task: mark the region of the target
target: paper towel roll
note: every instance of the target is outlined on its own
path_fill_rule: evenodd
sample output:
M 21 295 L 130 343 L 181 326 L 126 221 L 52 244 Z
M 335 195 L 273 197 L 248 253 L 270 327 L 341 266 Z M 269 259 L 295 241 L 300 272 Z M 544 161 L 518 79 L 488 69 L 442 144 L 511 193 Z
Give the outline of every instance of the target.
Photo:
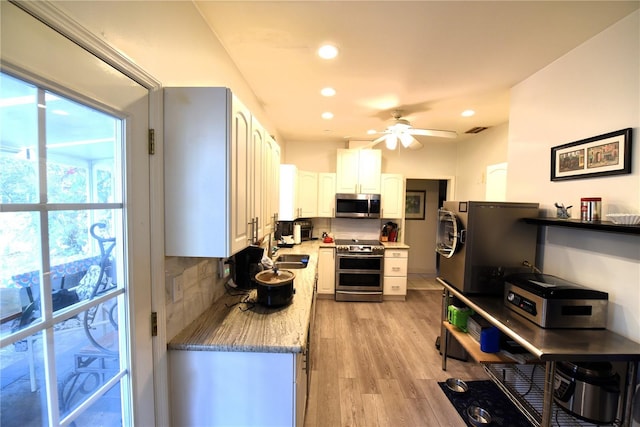
M 294 244 L 300 244 L 301 242 L 301 225 L 297 224 L 294 224 Z

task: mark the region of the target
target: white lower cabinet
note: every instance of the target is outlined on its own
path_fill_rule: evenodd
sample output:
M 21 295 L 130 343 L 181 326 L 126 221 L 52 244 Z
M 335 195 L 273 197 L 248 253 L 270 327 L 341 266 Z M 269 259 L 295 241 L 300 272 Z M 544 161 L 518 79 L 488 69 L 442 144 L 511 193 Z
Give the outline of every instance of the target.
M 318 273 L 317 294 L 334 295 L 335 291 L 335 248 L 320 248 L 318 256 Z
M 307 393 L 307 368 L 304 353 L 274 353 L 172 350 L 168 352 L 169 357 L 171 418 L 173 426 L 255 426 L 259 425 L 303 427 Z
M 404 300 L 406 297 L 407 285 L 408 249 L 385 249 L 384 268 L 383 295 L 383 299 L 399 299 Z

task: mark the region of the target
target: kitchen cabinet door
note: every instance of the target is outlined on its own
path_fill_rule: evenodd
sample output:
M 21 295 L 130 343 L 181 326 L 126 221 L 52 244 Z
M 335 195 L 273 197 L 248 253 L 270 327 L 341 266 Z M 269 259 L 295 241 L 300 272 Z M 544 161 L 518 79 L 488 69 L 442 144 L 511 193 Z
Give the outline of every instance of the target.
M 251 114 L 227 88 L 188 87 L 164 88 L 165 200 L 165 255 L 170 256 L 199 257 L 228 257 L 249 244 L 248 225 L 251 218 L 248 207 L 249 185 L 249 159 L 251 147 Z
M 403 249 L 388 248 L 385 250 L 384 267 L 383 290 L 383 299 L 398 299 L 403 300 L 406 298 L 408 266 L 408 249 Z
M 381 155 L 381 151 L 376 149 L 338 149 L 337 158 L 337 184 L 336 193 L 363 193 L 380 194 Z
M 299 372 L 297 368 L 304 369 L 302 353 L 275 353 L 168 350 L 169 374 L 171 383 L 170 394 L 172 426 L 247 426 L 264 425 L 266 419 L 269 425 L 295 427 L 296 418 L 303 419 L 306 399 L 306 381 L 305 372 Z
M 333 295 L 335 292 L 335 248 L 320 248 L 318 255 L 318 283 L 317 290 L 318 294 L 326 294 Z
M 251 194 L 250 181 L 253 177 L 249 170 L 252 146 L 251 141 L 251 115 L 249 110 L 233 95 L 231 122 L 231 172 L 230 177 L 231 185 L 230 204 L 231 226 L 231 242 L 230 255 L 244 248 L 249 244 L 251 237 L 249 233 L 249 225 L 252 219 L 249 198 Z M 214 186 L 210 190 L 215 190 L 215 181 L 211 181 L 209 185 Z
M 360 188 L 359 193 L 380 194 L 381 192 L 380 184 L 381 172 L 381 151 L 377 149 L 364 149 L 359 151 L 359 161 L 358 176 Z
M 298 179 L 297 187 L 298 189 L 298 195 L 297 199 L 298 203 L 297 217 L 306 218 L 316 217 L 318 212 L 318 176 L 317 172 L 299 171 L 297 175 Z
M 382 210 L 381 217 L 389 219 L 400 219 L 404 217 L 405 189 L 405 180 L 403 175 L 399 174 L 381 174 L 381 204 Z
M 262 216 L 264 224 L 264 235 L 274 232 L 274 225 L 277 218 L 279 207 L 279 196 L 280 192 L 279 183 L 280 157 L 279 146 L 273 138 L 265 132 L 265 140 L 263 162 L 263 180 L 264 184 L 262 192 L 263 196 L 262 211 Z
M 359 181 L 358 177 L 359 159 L 359 150 L 337 149 L 337 168 L 336 172 L 337 178 L 337 184 L 336 193 L 357 193 Z
M 292 221 L 297 218 L 298 208 L 298 200 L 297 177 L 298 173 L 296 166 L 291 164 L 282 164 L 280 167 L 280 190 L 279 213 L 279 220 L 284 221 Z
M 336 173 L 318 173 L 318 217 L 334 217 L 335 213 L 336 178 Z
M 264 226 L 266 222 L 265 214 L 263 211 L 263 194 L 265 187 L 265 161 L 266 153 L 265 130 L 254 116 L 252 117 L 251 126 L 251 149 L 249 153 L 249 171 L 250 176 L 249 187 L 249 196 L 247 200 L 250 220 L 249 225 L 249 237 L 252 242 L 260 239 L 264 234 Z

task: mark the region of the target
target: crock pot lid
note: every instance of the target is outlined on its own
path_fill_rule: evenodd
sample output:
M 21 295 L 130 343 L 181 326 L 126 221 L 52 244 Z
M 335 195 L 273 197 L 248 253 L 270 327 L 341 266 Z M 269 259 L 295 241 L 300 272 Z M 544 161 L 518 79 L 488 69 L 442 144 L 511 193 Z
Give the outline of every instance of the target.
M 569 371 L 583 375 L 595 378 L 601 378 L 610 377 L 612 374 L 612 366 L 610 362 L 602 361 L 596 362 L 561 362 Z
M 272 270 L 265 270 L 256 274 L 255 280 L 263 284 L 270 285 L 277 285 L 289 282 L 295 278 L 295 274 L 288 270 L 278 270 L 278 273 L 276 273 Z

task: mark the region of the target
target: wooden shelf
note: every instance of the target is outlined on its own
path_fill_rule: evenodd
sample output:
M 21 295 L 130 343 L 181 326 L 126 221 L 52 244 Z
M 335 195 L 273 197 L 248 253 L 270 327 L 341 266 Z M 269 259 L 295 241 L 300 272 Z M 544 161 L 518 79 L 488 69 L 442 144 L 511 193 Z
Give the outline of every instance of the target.
M 516 363 L 515 361 L 499 353 L 485 353 L 480 348 L 480 344 L 476 341 L 467 333 L 463 332 L 455 326 L 444 320 L 443 324 L 449 332 L 462 346 L 473 360 L 479 363 Z
M 598 231 L 609 232 L 640 235 L 640 225 L 622 225 L 607 221 L 598 221 L 590 222 L 573 219 L 543 218 L 524 218 L 525 223 L 550 226 L 586 229 Z

